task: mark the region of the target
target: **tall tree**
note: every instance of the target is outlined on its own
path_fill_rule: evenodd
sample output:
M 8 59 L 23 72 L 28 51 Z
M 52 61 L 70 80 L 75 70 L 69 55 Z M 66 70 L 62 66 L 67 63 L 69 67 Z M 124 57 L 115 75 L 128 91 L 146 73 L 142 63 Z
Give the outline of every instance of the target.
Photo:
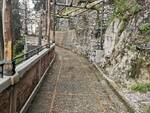
M 46 4 L 47 0 L 32 0 L 35 5 L 35 7 L 34 7 L 36 11 L 37 11 L 41 10 L 41 6 L 45 11 L 46 9 L 47 2 Z
M 14 39 L 17 40 L 19 39 L 21 35 L 21 31 L 20 31 L 22 27 L 21 23 L 20 19 L 21 20 L 20 10 L 19 6 L 20 8 L 20 4 L 19 0 L 13 0 L 12 3 L 12 16 L 13 24 L 12 22 L 13 28 Z
M 3 38 L 3 34 L 2 31 L 3 33 L 2 28 L 2 10 L 1 12 L 2 6 L 2 0 L 0 0 L 0 60 L 3 60 L 4 56 L 4 49 Z
M 29 11 L 28 4 L 28 0 L 22 0 L 21 5 L 21 9 L 20 13 L 21 11 L 21 15 L 22 29 L 24 34 L 27 35 L 28 33 L 28 22 L 30 17 L 29 16 Z
M 36 11 L 40 11 L 41 9 L 45 10 L 46 13 L 45 18 L 45 22 L 46 20 L 45 24 L 46 22 L 45 27 L 46 33 L 45 34 L 47 39 L 47 43 L 51 42 L 50 41 L 50 36 L 51 22 L 50 23 L 51 19 L 51 11 L 50 13 L 51 9 L 51 1 L 53 0 L 32 0 L 35 5 L 35 7 L 34 7 Z
M 50 30 L 51 26 L 50 28 L 51 24 L 51 21 L 50 23 L 51 19 L 50 20 L 51 16 L 50 14 L 51 4 L 51 0 L 48 0 L 48 10 L 47 14 L 48 12 L 47 17 L 47 39 L 48 43 L 47 41 L 48 45 L 50 41 Z

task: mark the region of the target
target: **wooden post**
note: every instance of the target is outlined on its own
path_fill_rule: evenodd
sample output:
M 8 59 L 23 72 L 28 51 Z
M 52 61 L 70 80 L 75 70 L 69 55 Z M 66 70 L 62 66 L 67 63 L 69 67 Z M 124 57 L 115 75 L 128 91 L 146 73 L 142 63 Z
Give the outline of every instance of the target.
M 13 58 L 13 43 L 12 28 L 12 11 L 11 4 L 11 0 L 3 0 L 3 8 L 2 13 L 3 19 L 2 17 L 3 21 L 3 30 L 4 46 L 4 58 L 7 62 L 11 62 Z M 12 75 L 12 66 L 11 64 L 7 64 L 9 65 L 5 66 L 5 70 L 8 75 Z

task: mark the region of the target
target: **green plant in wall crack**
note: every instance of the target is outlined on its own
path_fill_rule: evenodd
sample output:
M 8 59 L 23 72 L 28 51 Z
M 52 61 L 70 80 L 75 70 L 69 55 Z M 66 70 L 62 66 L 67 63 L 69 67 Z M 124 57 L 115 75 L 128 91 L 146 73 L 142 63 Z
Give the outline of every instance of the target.
M 109 23 L 115 19 L 113 18 L 117 18 L 121 20 L 121 24 L 119 32 L 119 35 L 121 35 L 124 30 L 125 30 L 129 20 L 135 16 L 133 15 L 135 15 L 141 10 L 141 6 L 138 4 L 136 0 L 114 0 L 115 8 L 114 12 L 111 18 L 109 19 L 111 19 Z
M 141 6 L 135 1 L 137 0 L 114 0 L 115 8 L 114 14 L 116 18 L 117 17 L 121 19 L 125 18 L 129 18 L 127 17 L 130 16 L 137 14 L 141 9 Z
M 139 29 L 141 33 L 146 35 L 150 35 L 150 23 L 144 23 L 140 25 L 139 28 Z
M 115 15 L 119 17 L 123 16 L 124 15 L 124 11 L 125 13 L 128 9 L 128 4 L 127 0 L 114 0 L 115 6 Z
M 131 90 L 133 90 L 139 92 L 146 92 L 150 91 L 150 83 L 138 83 L 136 84 L 135 84 L 131 86 Z
M 126 21 L 122 21 L 119 31 L 119 35 L 120 34 L 125 30 L 126 26 Z
M 23 53 L 24 47 L 25 41 L 24 43 L 24 38 L 22 37 L 21 36 L 20 40 L 17 40 L 14 47 L 14 57 L 15 57 Z
M 132 5 L 132 7 L 130 9 L 131 14 L 135 15 L 136 14 L 143 8 L 141 7 L 135 0 L 134 5 Z
M 150 23 L 148 22 L 146 23 L 142 23 L 139 27 L 140 35 L 144 36 L 143 40 L 146 42 L 150 42 Z

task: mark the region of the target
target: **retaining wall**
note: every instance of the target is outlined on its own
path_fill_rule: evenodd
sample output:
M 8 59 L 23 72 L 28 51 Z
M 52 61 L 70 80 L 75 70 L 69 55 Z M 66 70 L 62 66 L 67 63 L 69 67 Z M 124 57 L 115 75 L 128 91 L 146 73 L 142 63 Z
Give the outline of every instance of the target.
M 77 38 L 75 30 L 70 30 L 66 31 L 56 31 L 55 41 L 57 45 L 68 49 L 72 49 L 74 45 L 74 42 Z M 54 33 L 51 32 L 51 38 L 53 35 L 52 34 Z

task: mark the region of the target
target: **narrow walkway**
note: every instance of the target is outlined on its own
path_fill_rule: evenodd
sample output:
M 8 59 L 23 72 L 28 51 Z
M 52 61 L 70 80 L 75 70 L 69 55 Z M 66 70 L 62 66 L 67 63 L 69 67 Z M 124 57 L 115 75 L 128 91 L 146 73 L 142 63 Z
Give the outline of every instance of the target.
M 56 50 L 57 56 L 56 61 L 53 66 L 48 73 L 48 74 L 44 82 L 37 95 L 29 109 L 30 110 L 26 113 L 128 113 L 127 109 L 109 87 L 105 81 L 93 67 L 89 64 L 87 60 L 72 53 L 71 52 L 61 48 L 56 48 Z

